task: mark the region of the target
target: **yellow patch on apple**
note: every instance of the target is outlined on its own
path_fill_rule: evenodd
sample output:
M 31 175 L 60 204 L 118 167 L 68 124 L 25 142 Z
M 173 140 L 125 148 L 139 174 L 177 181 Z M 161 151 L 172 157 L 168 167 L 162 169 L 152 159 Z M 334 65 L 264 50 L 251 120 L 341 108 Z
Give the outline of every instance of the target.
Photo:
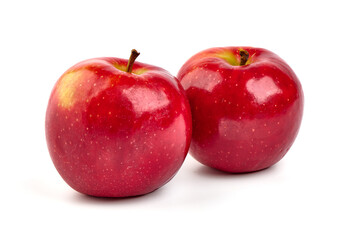
M 140 75 L 148 71 L 148 69 L 144 68 L 136 68 L 138 69 L 133 69 L 132 72 L 133 74 Z M 115 62 L 113 65 L 114 65 L 114 67 L 122 71 L 126 72 L 126 65 L 122 65 Z
M 236 57 L 236 56 L 233 52 L 229 51 L 222 51 L 224 52 L 216 53 L 215 55 L 216 57 L 221 58 L 223 59 L 231 65 L 233 66 L 237 66 L 239 65 L 239 61 Z
M 81 81 L 83 74 L 82 72 L 78 71 L 72 71 L 74 72 L 69 72 L 64 75 L 63 76 L 60 80 L 59 84 L 57 88 L 57 92 L 60 105 L 65 108 L 70 108 L 75 103 L 76 99 L 76 91 L 82 81 Z

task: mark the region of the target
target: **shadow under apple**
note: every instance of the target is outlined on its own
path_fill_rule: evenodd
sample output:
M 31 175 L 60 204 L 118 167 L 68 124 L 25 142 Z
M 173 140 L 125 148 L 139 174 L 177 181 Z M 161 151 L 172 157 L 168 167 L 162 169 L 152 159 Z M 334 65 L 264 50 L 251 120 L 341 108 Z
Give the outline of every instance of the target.
M 150 201 L 151 201 L 163 195 L 164 193 L 164 187 L 161 187 L 151 192 L 146 194 L 133 196 L 125 197 L 99 197 L 87 195 L 78 192 L 74 192 L 72 196 L 72 200 L 77 203 L 84 204 L 92 204 L 96 205 L 103 204 L 136 204 L 141 202 Z

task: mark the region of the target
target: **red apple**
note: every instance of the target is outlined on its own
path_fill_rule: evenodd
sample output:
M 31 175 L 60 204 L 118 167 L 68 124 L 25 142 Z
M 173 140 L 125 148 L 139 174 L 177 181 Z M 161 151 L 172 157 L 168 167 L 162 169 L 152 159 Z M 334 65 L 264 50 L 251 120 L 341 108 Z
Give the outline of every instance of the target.
M 178 78 L 185 90 L 191 106 L 193 125 L 193 130 L 190 154 L 200 162 L 208 166 L 221 170 L 235 173 L 257 171 L 268 167 L 279 161 L 287 152 L 296 138 L 302 118 L 304 99 L 301 85 L 297 77 L 290 67 L 277 55 L 265 49 L 248 47 L 226 47 L 208 49 L 193 56 L 183 65 L 178 74 Z
M 78 63 L 65 72 L 57 82 L 51 94 L 46 114 L 46 135 L 49 152 L 56 168 L 62 177 L 73 189 L 88 195 L 103 197 L 122 197 L 140 195 L 151 192 L 168 182 L 176 173 L 182 165 L 189 148 L 191 137 L 191 113 L 185 93 L 176 78 L 163 69 L 134 61 L 138 54 L 134 49 L 129 60 L 114 58 L 95 58 Z

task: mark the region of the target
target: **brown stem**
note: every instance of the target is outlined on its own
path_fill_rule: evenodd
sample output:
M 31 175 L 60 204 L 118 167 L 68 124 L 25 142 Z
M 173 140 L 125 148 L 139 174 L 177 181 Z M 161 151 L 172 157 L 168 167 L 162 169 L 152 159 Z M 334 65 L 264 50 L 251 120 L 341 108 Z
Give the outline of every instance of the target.
M 126 72 L 130 73 L 132 72 L 132 68 L 136 58 L 141 54 L 134 49 L 132 49 L 130 57 L 128 61 L 127 67 L 126 68 Z
M 240 66 L 246 65 L 247 60 L 248 62 L 249 55 L 248 51 L 244 50 L 245 49 L 241 49 L 239 50 L 240 58 Z

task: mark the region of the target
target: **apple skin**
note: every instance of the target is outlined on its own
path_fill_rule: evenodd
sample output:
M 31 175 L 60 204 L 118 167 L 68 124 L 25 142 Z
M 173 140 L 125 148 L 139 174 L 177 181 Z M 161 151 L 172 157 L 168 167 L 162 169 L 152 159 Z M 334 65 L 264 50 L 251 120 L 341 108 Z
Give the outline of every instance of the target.
M 193 124 L 192 141 L 190 147 L 190 154 L 197 160 L 203 164 L 222 171 L 237 173 L 257 171 L 271 166 L 283 158 L 295 140 L 302 120 L 304 100 L 301 84 L 292 69 L 277 55 L 265 49 L 249 47 L 226 47 L 224 48 L 211 48 L 196 54 L 187 61 L 179 71 L 178 78 L 185 90 L 191 107 Z M 240 49 L 246 50 L 250 56 L 245 66 L 240 66 Z
M 116 58 L 95 58 L 78 63 L 65 72 L 56 83 L 49 100 L 46 115 L 46 138 L 50 155 L 57 170 L 63 179 L 75 190 L 84 194 L 101 197 L 125 197 L 145 194 L 153 191 L 167 183 L 176 173 L 181 166 L 187 154 L 191 138 L 191 112 L 184 91 L 176 78 L 163 69 L 143 63 L 135 62 L 131 74 L 125 71 L 128 60 Z

